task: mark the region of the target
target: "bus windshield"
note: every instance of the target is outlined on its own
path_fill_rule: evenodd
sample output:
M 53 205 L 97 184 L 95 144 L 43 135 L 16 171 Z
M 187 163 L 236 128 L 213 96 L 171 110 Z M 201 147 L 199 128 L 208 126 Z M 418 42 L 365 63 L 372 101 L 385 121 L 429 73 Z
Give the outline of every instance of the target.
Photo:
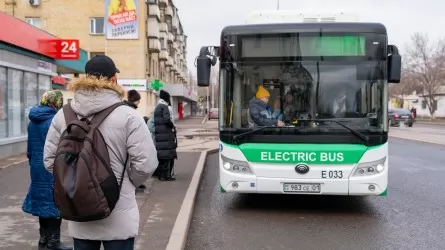
M 371 74 L 362 74 L 358 72 L 364 68 L 362 62 L 334 61 L 316 61 L 274 62 L 255 61 L 242 63 L 222 63 L 220 71 L 220 96 L 220 129 L 230 131 L 252 129 L 248 115 L 249 105 L 254 99 L 259 86 L 263 86 L 270 94 L 269 105 L 276 118 L 287 124 L 294 124 L 294 120 L 321 119 L 334 119 L 341 120 L 346 125 L 362 132 L 386 132 L 387 100 L 386 96 L 387 90 L 386 80 L 381 77 L 376 77 Z M 311 127 L 303 128 L 309 131 L 329 132 L 344 131 L 341 126 L 320 123 L 317 128 Z M 373 72 L 380 71 L 379 66 L 375 66 Z M 294 126 L 301 131 L 302 127 Z

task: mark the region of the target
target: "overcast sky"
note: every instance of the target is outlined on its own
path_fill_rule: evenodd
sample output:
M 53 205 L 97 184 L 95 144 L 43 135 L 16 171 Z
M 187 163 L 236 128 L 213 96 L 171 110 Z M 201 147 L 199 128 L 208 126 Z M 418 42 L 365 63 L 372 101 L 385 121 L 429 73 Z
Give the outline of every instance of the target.
M 414 32 L 427 32 L 431 39 L 445 38 L 445 0 L 439 0 L 359 0 L 280 0 L 280 10 L 294 10 L 309 13 L 345 12 L 358 14 L 361 22 L 381 22 L 387 27 L 389 42 L 398 46 L 402 51 Z M 250 13 L 256 10 L 275 10 L 277 6 L 277 0 L 174 0 L 175 5 L 177 6 L 181 22 L 188 38 L 188 65 L 195 75 L 194 59 L 198 54 L 201 45 L 219 45 L 219 39 L 222 28 L 229 25 L 243 24 Z

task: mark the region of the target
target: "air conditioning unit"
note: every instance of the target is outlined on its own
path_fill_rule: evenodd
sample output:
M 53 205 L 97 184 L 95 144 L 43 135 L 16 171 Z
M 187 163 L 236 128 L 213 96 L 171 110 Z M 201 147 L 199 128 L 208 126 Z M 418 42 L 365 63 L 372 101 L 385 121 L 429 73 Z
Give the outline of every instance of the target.
M 40 0 L 29 0 L 29 4 L 33 6 L 40 6 Z

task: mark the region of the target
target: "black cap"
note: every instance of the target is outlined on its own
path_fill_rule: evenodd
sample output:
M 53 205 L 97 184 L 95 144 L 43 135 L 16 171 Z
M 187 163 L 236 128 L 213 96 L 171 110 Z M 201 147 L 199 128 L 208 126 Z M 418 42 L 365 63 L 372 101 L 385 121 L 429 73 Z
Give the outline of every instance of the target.
M 85 66 L 85 74 L 90 75 L 98 77 L 104 77 L 109 78 L 113 77 L 116 73 L 120 73 L 120 72 L 116 67 L 114 61 L 109 57 L 105 55 L 96 55 L 87 62 Z

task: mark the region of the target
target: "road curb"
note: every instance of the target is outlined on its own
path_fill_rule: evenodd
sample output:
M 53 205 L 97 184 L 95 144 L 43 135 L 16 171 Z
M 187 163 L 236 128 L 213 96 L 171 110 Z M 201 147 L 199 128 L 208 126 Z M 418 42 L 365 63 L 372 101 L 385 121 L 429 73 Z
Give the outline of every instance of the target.
M 4 166 L 0 166 L 0 170 L 2 170 L 6 169 L 10 167 L 12 167 L 28 162 L 28 159 L 20 161 L 18 161 L 8 165 Z
M 410 140 L 415 141 L 426 143 L 434 144 L 438 145 L 445 146 L 445 142 L 443 143 L 431 141 L 419 139 L 412 138 L 403 136 L 399 136 L 389 135 L 389 137 L 400 139 Z
M 167 250 L 184 250 L 186 242 L 189 228 L 195 204 L 196 197 L 202 175 L 204 168 L 207 155 L 209 154 L 218 152 L 218 148 L 213 148 L 202 152 L 199 159 L 190 184 L 183 201 L 170 236 L 166 249 Z
M 204 116 L 204 118 L 201 123 L 204 124 L 208 121 L 208 114 Z

